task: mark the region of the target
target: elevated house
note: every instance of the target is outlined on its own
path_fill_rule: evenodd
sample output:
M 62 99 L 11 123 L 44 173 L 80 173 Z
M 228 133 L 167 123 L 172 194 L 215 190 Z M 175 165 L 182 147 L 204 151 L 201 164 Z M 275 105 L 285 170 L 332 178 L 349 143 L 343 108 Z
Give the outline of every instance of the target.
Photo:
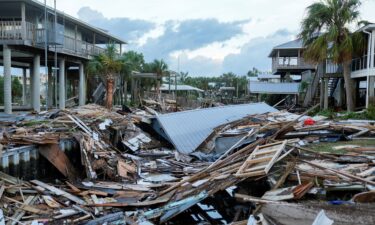
M 277 46 L 272 49 L 269 56 L 272 60 L 272 74 L 259 74 L 256 80 L 250 80 L 249 85 L 249 92 L 253 94 L 264 94 L 287 95 L 294 96 L 297 101 L 300 91 L 300 87 L 301 81 L 311 79 L 312 75 L 316 71 L 316 66 L 309 63 L 304 60 L 303 55 L 304 48 L 301 39 L 297 39 Z
M 351 78 L 355 80 L 356 94 L 356 103 L 357 107 L 367 107 L 370 105 L 375 105 L 374 82 L 375 84 L 375 24 L 370 24 L 361 28 L 359 31 L 363 32 L 366 42 L 366 46 L 360 54 L 355 56 L 352 61 L 351 68 Z
M 86 102 L 85 78 L 86 74 L 84 65 L 94 56 L 103 52 L 106 44 L 111 43 L 115 44 L 121 51 L 121 45 L 126 43 L 125 42 L 103 30 L 95 27 L 62 12 L 54 9 L 34 0 L 0 0 L 0 65 L 4 67 L 4 110 L 7 114 L 12 112 L 11 91 L 10 87 L 12 68 L 21 68 L 23 72 L 23 86 L 26 89 L 27 74 L 29 74 L 30 84 L 30 90 L 25 90 L 24 91 L 24 102 L 32 109 L 36 111 L 41 111 L 41 66 L 48 68 L 48 97 L 50 106 L 53 99 L 58 99 L 59 108 L 63 109 L 65 106 L 66 99 L 73 96 L 67 96 L 67 89 L 71 90 L 72 95 L 79 95 L 79 104 L 82 105 Z M 47 46 L 47 57 L 45 57 L 45 46 Z
M 270 58 L 272 58 L 272 73 L 280 75 L 285 81 L 286 76 L 291 75 L 302 75 L 305 71 L 310 71 L 315 72 L 316 66 L 305 61 L 303 57 L 303 53 L 304 49 L 303 44 L 301 39 L 297 39 L 277 46 L 272 49 L 269 55 Z
M 333 63 L 327 59 L 324 63 L 316 64 L 311 63 L 306 60 L 303 55 L 305 49 L 303 45 L 302 39 L 297 39 L 277 46 L 272 49 L 269 56 L 272 60 L 272 75 L 261 76 L 256 80 L 249 81 L 249 89 L 250 93 L 259 94 L 266 94 L 289 95 L 298 96 L 298 103 L 299 103 L 305 106 L 313 105 L 320 102 L 322 107 L 326 108 L 331 104 L 341 104 L 343 100 L 341 88 L 343 87 L 342 82 L 342 72 L 341 67 Z M 279 80 L 275 79 L 278 75 Z

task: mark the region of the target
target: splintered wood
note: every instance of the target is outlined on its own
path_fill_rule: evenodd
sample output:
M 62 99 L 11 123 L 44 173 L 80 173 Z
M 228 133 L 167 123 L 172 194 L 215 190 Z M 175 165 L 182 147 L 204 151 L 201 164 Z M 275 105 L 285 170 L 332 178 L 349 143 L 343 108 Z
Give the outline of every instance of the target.
M 287 140 L 283 140 L 285 141 L 259 146 L 258 145 L 242 165 L 235 175 L 237 177 L 245 178 L 266 175 L 269 171 L 287 144 Z

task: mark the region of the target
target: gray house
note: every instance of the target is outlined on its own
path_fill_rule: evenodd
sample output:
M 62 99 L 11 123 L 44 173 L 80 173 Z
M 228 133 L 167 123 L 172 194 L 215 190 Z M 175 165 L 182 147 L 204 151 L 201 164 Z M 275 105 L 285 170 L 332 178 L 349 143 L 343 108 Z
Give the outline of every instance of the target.
M 284 43 L 273 48 L 270 53 L 268 57 L 272 58 L 272 74 L 280 74 L 282 77 L 286 75 L 300 75 L 306 71 L 315 71 L 316 66 L 309 63 L 304 60 L 303 55 L 304 47 L 301 39 L 297 39 L 292 41 Z
M 121 49 L 121 45 L 126 43 L 125 42 L 101 29 L 97 28 L 64 13 L 47 6 L 46 15 L 44 4 L 34 0 L 0 0 L 0 65 L 4 66 L 4 110 L 7 114 L 12 112 L 11 91 L 11 78 L 12 68 L 21 68 L 23 72 L 23 77 L 24 85 L 23 96 L 24 104 L 36 111 L 40 111 L 41 107 L 41 75 L 40 66 L 48 67 L 48 93 L 49 105 L 51 105 L 53 99 L 58 99 L 59 108 L 64 109 L 67 96 L 66 93 L 67 86 L 79 95 L 79 104 L 82 105 L 86 102 L 85 92 L 85 74 L 84 65 L 93 56 L 103 52 L 106 44 L 113 43 Z M 30 90 L 26 90 L 26 74 L 30 74 Z M 45 57 L 45 43 L 47 46 L 47 57 Z

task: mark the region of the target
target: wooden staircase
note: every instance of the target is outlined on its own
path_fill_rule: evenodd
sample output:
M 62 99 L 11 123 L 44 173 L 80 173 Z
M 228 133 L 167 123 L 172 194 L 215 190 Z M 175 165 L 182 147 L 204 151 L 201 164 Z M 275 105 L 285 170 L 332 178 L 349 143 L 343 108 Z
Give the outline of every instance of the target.
M 335 92 L 337 86 L 340 79 L 341 78 L 336 78 L 337 77 L 333 78 L 329 78 L 328 83 L 328 93 L 329 95 L 327 96 L 332 97 L 334 93 L 334 90 Z
M 319 92 L 320 88 L 320 80 L 323 76 L 324 72 L 324 69 L 323 64 L 319 64 L 313 76 L 313 80 L 312 81 L 308 87 L 303 104 L 304 107 L 308 107 L 314 105 L 319 102 L 319 98 L 320 94 Z

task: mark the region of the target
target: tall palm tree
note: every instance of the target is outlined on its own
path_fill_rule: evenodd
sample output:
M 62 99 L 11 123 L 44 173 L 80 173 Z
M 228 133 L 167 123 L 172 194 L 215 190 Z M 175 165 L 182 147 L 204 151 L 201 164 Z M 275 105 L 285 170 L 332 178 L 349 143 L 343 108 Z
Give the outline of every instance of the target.
M 343 74 L 345 83 L 347 106 L 347 111 L 353 111 L 355 107 L 353 93 L 353 82 L 350 76 L 350 68 L 352 57 L 363 45 L 362 38 L 362 34 L 356 32 L 352 33 L 349 28 L 359 22 L 359 8 L 361 4 L 360 0 L 322 0 L 312 4 L 307 9 L 307 15 L 303 20 L 301 26 L 301 33 L 298 35 L 302 38 L 305 48 L 304 57 L 309 61 L 317 63 L 324 62 L 325 59 L 330 58 L 332 59 L 334 63 L 341 64 L 343 67 Z
M 145 66 L 145 62 L 143 54 L 133 51 L 129 51 L 124 53 L 123 54 L 121 58 L 121 59 L 123 63 L 123 70 L 122 68 L 123 74 L 123 78 L 122 76 L 124 92 L 125 100 L 125 104 L 127 101 L 127 84 L 131 75 L 133 71 L 143 72 Z
M 151 64 L 152 73 L 153 72 L 157 74 L 156 92 L 160 98 L 160 83 L 163 76 L 168 75 L 168 66 L 164 61 L 163 59 L 159 60 L 155 59 Z
M 108 109 L 112 109 L 113 103 L 113 95 L 114 83 L 115 79 L 119 74 L 123 66 L 122 61 L 120 60 L 118 52 L 114 44 L 108 44 L 105 52 L 98 55 L 93 58 L 89 63 L 89 71 L 92 73 L 97 73 L 105 80 L 106 84 L 106 106 Z

